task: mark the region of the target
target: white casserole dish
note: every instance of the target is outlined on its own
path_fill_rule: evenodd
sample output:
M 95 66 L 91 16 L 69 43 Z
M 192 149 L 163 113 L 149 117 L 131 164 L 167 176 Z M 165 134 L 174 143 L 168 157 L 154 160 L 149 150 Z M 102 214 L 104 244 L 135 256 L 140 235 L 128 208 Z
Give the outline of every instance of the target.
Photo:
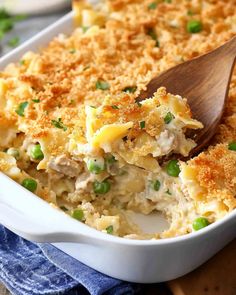
M 197 232 L 184 236 L 162 240 L 131 240 L 115 237 L 98 231 L 72 219 L 62 212 L 52 207 L 4 175 L 0 172 L 0 223 L 16 233 L 29 240 L 39 242 L 49 242 L 59 249 L 89 266 L 103 273 L 122 280 L 143 283 L 152 283 L 170 280 L 188 273 L 206 261 L 229 242 L 236 237 L 236 209 L 219 221 Z M 72 13 L 66 16 L 7 55 L 0 59 L 0 69 L 4 68 L 8 63 L 18 61 L 25 52 L 29 50 L 35 51 L 44 46 L 55 36 L 61 33 L 69 33 L 72 29 Z

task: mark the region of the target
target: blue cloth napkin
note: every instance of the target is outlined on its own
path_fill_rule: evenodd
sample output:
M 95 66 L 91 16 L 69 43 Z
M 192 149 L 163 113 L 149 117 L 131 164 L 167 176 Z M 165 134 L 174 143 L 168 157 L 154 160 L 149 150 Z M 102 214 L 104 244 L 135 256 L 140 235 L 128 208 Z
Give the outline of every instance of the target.
M 139 285 L 121 281 L 102 274 L 88 267 L 49 244 L 36 244 L 23 239 L 0 225 L 0 279 L 14 295 L 46 295 L 50 294 L 77 295 L 130 295 L 139 293 Z

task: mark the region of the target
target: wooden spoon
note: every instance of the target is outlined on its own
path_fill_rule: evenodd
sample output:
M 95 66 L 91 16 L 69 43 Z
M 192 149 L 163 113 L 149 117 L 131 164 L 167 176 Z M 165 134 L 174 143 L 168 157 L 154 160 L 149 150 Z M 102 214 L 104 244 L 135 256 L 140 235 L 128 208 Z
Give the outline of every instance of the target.
M 170 69 L 151 80 L 147 86 L 147 90 L 141 93 L 137 100 L 140 101 L 148 97 L 151 97 L 156 90 L 161 86 L 165 86 L 168 92 L 186 97 L 194 118 L 202 122 L 204 126 L 203 129 L 191 132 L 191 136 L 198 145 L 191 151 L 191 155 L 201 150 L 209 141 L 215 133 L 223 113 L 226 99 L 228 95 L 230 82 L 235 62 L 236 54 L 236 36 L 222 46 L 206 54 L 176 66 Z

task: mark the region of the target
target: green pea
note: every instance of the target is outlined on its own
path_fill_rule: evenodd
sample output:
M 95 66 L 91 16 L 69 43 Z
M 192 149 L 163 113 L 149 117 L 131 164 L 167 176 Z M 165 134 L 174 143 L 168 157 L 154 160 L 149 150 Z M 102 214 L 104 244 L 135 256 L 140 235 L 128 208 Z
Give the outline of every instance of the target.
M 236 151 L 236 142 L 234 141 L 228 144 L 228 149 L 234 151 Z
M 187 31 L 190 33 L 200 33 L 198 32 L 202 31 L 203 27 L 201 21 L 195 20 L 190 20 L 187 24 Z
M 180 168 L 177 160 L 170 160 L 167 165 L 166 168 L 167 174 L 174 177 L 178 177 L 178 176 L 180 172 Z
M 165 124 L 169 124 L 174 118 L 173 114 L 170 112 L 168 112 L 164 118 L 164 120 Z
M 24 187 L 30 191 L 33 192 L 35 192 L 37 188 L 37 182 L 33 179 L 27 178 L 23 180 L 22 185 Z
M 90 172 L 94 174 L 99 174 L 106 169 L 105 162 L 103 158 L 92 158 L 87 161 L 87 167 Z
M 152 182 L 151 185 L 152 189 L 156 191 L 159 191 L 161 184 L 159 180 L 156 180 Z
M 207 219 L 203 217 L 199 217 L 195 219 L 193 223 L 193 225 L 192 225 L 194 230 L 197 231 L 209 225 L 210 224 L 208 220 L 209 219 Z
M 108 234 L 112 234 L 114 229 L 113 230 L 113 226 L 111 225 L 107 227 L 106 230 Z
M 79 209 L 75 209 L 72 213 L 71 216 L 75 219 L 81 221 L 84 219 L 84 214 L 83 210 Z
M 41 148 L 40 144 L 37 144 L 33 146 L 31 150 L 30 154 L 32 158 L 33 159 L 38 160 L 42 160 L 44 157 L 44 155 L 41 149 Z
M 96 194 L 105 194 L 110 191 L 110 187 L 111 187 L 110 183 L 106 180 L 105 180 L 102 182 L 95 181 L 93 184 L 93 189 Z
M 13 156 L 17 161 L 20 157 L 20 154 L 18 149 L 14 148 L 10 148 L 7 150 L 7 154 L 11 156 Z

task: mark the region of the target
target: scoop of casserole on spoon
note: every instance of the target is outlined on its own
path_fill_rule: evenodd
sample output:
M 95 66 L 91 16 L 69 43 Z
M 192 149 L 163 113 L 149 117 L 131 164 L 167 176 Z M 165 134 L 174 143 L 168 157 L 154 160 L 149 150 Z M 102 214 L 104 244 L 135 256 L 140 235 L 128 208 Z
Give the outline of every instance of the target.
M 198 145 L 191 151 L 191 154 L 195 153 L 202 149 L 209 141 L 215 133 L 223 113 L 226 99 L 228 95 L 230 82 L 236 58 L 236 36 L 220 47 L 206 54 L 199 57 L 183 63 L 172 68 L 151 80 L 147 86 L 146 91 L 142 92 L 137 100 L 140 101 L 148 97 L 151 97 L 156 90 L 162 86 L 166 87 L 168 92 L 186 97 L 194 118 L 203 123 L 204 127 L 203 129 L 192 131 L 191 136 Z

